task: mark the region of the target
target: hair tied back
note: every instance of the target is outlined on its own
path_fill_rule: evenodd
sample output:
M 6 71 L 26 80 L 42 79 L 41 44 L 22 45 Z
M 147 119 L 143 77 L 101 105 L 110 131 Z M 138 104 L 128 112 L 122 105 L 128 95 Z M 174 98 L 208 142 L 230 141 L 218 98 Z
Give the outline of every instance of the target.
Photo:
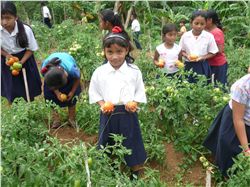
M 48 70 L 48 68 L 46 66 L 42 68 L 41 71 L 42 75 L 44 75 Z
M 114 28 L 113 26 L 112 33 L 121 33 L 122 31 L 122 30 L 119 26 L 115 26 Z

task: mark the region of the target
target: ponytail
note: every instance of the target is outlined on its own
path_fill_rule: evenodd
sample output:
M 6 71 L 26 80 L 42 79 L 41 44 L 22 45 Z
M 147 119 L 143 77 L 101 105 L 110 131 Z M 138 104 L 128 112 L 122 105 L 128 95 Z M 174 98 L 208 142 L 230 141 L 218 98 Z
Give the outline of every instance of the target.
M 124 27 L 121 21 L 121 19 L 119 15 L 117 14 L 114 15 L 113 23 L 112 23 L 114 27 L 117 26 L 121 28 L 123 31 L 124 29 Z
M 17 22 L 18 31 L 16 41 L 17 45 L 18 45 L 22 48 L 24 48 L 28 47 L 28 40 L 27 35 L 25 31 L 24 25 L 19 19 L 18 17 Z

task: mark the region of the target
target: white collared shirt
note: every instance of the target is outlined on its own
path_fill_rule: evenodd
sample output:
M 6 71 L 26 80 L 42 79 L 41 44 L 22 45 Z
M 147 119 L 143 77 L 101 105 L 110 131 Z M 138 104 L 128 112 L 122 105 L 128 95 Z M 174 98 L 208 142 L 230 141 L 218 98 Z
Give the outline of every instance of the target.
M 214 38 L 212 34 L 204 30 L 201 33 L 197 38 L 193 35 L 192 30 L 189 31 L 184 33 L 181 38 L 180 41 L 179 45 L 184 52 L 185 50 L 187 54 L 194 54 L 200 56 L 206 55 L 209 53 L 215 54 L 219 51 L 216 43 Z
M 135 18 L 132 22 L 131 27 L 132 31 L 135 32 L 139 32 L 140 30 L 140 25 L 138 20 L 136 19 Z
M 134 101 L 144 103 L 146 103 L 146 97 L 144 85 L 141 72 L 137 66 L 133 64 L 127 65 L 126 60 L 118 70 L 114 69 L 109 62 L 97 68 L 92 75 L 89 90 L 89 100 L 90 104 L 95 103 L 102 100 L 111 102 L 116 105 L 125 104 L 129 101 Z
M 50 18 L 51 20 L 51 15 L 49 10 L 47 6 L 43 6 L 42 9 L 42 13 L 44 18 Z
M 1 48 L 10 54 L 15 54 L 20 52 L 24 50 L 26 48 L 22 48 L 17 45 L 16 40 L 17 35 L 18 31 L 17 22 L 15 22 L 15 26 L 13 31 L 10 33 L 4 28 L 2 26 L 0 27 L 1 31 L 1 37 L 0 35 L 1 41 Z M 28 39 L 28 45 L 27 49 L 34 51 L 38 50 L 38 45 L 34 36 L 32 29 L 28 26 L 24 24 L 25 31 Z

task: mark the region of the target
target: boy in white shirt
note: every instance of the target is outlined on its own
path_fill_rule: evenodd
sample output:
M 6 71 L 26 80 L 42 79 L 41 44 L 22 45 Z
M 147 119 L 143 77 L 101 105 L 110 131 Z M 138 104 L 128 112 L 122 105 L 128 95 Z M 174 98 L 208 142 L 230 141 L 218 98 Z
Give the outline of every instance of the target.
M 45 4 L 45 2 L 41 2 L 42 10 L 43 21 L 50 29 L 52 26 L 50 20 L 51 20 L 51 16 L 50 12 L 48 8 Z
M 141 34 L 139 21 L 137 20 L 137 16 L 135 13 L 131 15 L 132 24 L 131 27 L 133 34 L 133 39 L 137 48 L 137 49 L 142 50 L 141 43 L 140 45 L 139 39 L 139 35 Z

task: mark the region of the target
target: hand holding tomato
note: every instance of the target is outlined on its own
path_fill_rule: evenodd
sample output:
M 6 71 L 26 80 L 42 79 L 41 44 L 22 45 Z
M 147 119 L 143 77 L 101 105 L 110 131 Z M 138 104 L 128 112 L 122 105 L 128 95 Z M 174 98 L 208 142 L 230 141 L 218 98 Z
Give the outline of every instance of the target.
M 137 102 L 133 101 L 130 101 L 125 105 L 125 109 L 129 112 L 136 112 L 138 107 L 138 106 Z
M 101 111 L 106 114 L 112 113 L 114 111 L 114 107 L 113 103 L 107 101 L 107 102 L 104 103 L 101 107 Z

